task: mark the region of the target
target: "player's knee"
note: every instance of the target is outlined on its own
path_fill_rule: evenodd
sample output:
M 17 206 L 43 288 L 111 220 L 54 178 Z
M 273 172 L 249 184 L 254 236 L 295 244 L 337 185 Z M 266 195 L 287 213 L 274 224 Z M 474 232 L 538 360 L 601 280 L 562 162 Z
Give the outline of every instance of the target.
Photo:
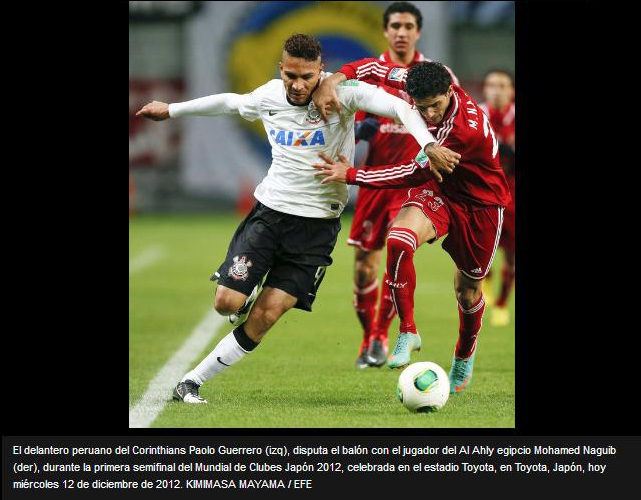
M 463 309 L 470 309 L 478 300 L 482 292 L 481 291 L 480 281 L 478 287 L 460 286 L 460 285 L 455 288 L 456 298 L 459 303 Z
M 214 302 L 214 309 L 220 314 L 226 316 L 236 312 L 243 305 L 244 301 L 239 298 L 236 294 L 229 293 L 229 291 L 218 288 L 215 295 Z
M 233 313 L 239 309 L 233 309 L 230 303 L 227 299 L 216 296 L 214 300 L 213 308 L 221 315 L 227 316 Z
M 356 260 L 354 268 L 354 281 L 357 286 L 364 286 L 370 283 L 377 278 L 378 272 L 378 267 L 367 261 L 360 261 Z
M 355 253 L 354 270 L 354 282 L 358 287 L 362 287 L 368 285 L 377 279 L 380 262 L 380 251 L 376 250 L 369 251 L 357 248 Z

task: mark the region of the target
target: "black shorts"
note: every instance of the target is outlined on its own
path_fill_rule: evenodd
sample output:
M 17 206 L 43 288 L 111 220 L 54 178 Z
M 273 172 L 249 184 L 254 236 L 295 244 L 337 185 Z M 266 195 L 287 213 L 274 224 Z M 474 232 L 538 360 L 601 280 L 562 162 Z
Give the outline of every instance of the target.
M 325 274 L 325 268 L 332 263 L 331 253 L 334 249 L 341 226 L 339 218 L 328 219 L 310 218 L 292 215 L 272 210 L 259 202 L 238 227 L 230 243 L 225 261 L 210 279 L 248 296 L 264 276 L 269 272 L 264 285 L 282 290 L 297 298 L 296 308 L 309 311 Z

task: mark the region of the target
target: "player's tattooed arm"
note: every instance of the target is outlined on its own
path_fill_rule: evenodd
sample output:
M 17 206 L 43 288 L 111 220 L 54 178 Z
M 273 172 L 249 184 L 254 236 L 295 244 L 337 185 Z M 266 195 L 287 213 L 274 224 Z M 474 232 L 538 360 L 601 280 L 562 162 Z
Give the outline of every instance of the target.
M 319 110 L 324 121 L 327 121 L 329 114 L 333 107 L 339 114 L 341 107 L 336 91 L 336 86 L 343 81 L 346 80 L 346 76 L 340 72 L 333 74 L 322 81 L 316 91 L 311 95 L 315 106 Z
M 142 116 L 150 119 L 156 121 L 162 121 L 170 118 L 169 111 L 169 105 L 166 103 L 157 101 L 153 101 L 147 104 L 136 113 L 136 116 Z

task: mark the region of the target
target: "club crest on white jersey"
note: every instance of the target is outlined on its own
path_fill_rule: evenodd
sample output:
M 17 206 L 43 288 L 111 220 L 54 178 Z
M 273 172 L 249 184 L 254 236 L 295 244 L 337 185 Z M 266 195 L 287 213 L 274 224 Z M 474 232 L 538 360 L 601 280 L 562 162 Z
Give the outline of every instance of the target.
M 312 124 L 316 124 L 320 122 L 322 118 L 320 113 L 313 103 L 313 101 L 311 101 L 308 107 L 308 111 L 305 119 L 308 123 Z

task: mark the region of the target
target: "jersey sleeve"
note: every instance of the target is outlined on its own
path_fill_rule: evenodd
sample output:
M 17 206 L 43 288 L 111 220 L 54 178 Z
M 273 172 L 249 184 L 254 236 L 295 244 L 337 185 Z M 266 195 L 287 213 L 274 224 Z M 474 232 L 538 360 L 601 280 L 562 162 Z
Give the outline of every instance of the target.
M 253 121 L 259 118 L 259 109 L 257 95 L 259 88 L 253 92 L 248 94 L 222 93 L 208 96 L 180 103 L 173 103 L 169 105 L 169 113 L 172 118 L 187 116 L 217 116 L 227 114 L 238 114 L 248 121 Z
M 341 67 L 338 72 L 345 74 L 348 80 L 355 79 L 369 83 L 376 84 L 383 84 L 392 88 L 401 90 L 405 90 L 405 82 L 407 75 L 407 69 L 400 65 L 389 63 L 375 59 L 363 59 L 355 62 L 348 63 Z
M 362 110 L 373 114 L 395 119 L 401 122 L 414 137 L 422 149 L 428 144 L 435 141 L 420 113 L 403 100 L 388 93 L 381 88 L 351 80 L 340 84 L 337 89 L 339 98 L 345 106 L 353 111 Z
M 415 159 L 409 162 L 400 163 L 375 167 L 368 167 L 364 169 L 351 168 L 347 170 L 345 183 L 372 188 L 402 188 L 419 186 L 434 178 L 429 168 L 429 160 L 423 151 L 420 151 Z

